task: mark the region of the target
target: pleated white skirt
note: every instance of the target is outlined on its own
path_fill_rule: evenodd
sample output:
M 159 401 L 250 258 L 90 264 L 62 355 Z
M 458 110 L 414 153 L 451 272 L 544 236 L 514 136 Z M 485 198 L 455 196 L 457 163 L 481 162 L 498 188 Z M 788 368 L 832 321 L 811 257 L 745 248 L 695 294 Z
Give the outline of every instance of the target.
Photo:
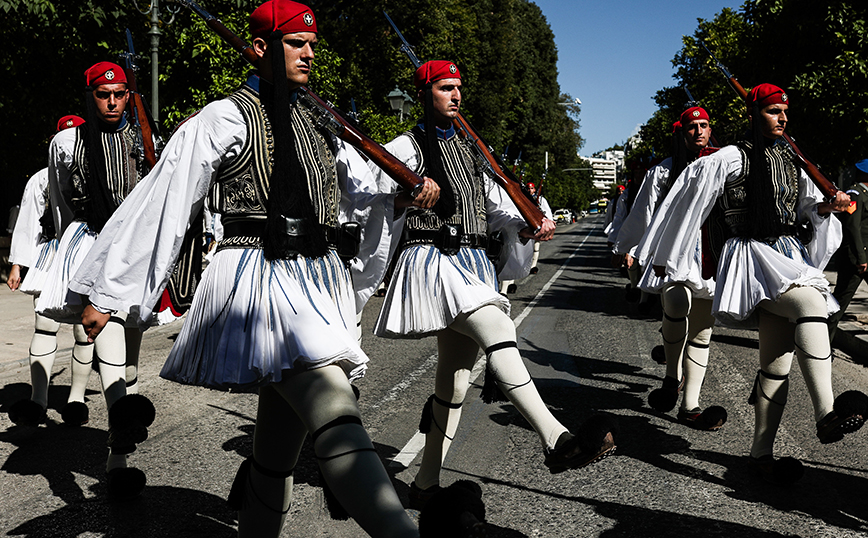
M 41 293 L 45 285 L 50 267 L 58 249 L 59 242 L 56 238 L 39 244 L 37 259 L 33 266 L 29 268 L 26 275 L 19 288 L 20 292 L 38 297 Z
M 717 273 L 717 283 L 712 312 L 721 324 L 738 328 L 755 328 L 758 324 L 756 309 L 762 300 L 776 301 L 784 292 L 795 286 L 814 287 L 825 297 L 829 315 L 840 309 L 831 292 L 830 285 L 822 271 L 810 265 L 808 253 L 802 243 L 794 237 L 782 236 L 775 244 L 771 245 L 751 239 L 731 238 L 724 245 Z
M 363 376 L 368 358 L 358 345 L 354 294 L 349 272 L 332 249 L 324 258 L 308 259 L 300 256 L 295 260 L 266 261 L 261 249 L 226 249 L 218 252 L 204 272 L 181 331 L 160 374 L 163 378 L 182 383 L 224 390 L 248 391 L 280 380 L 292 370 L 306 370 L 333 364 L 340 365 L 351 380 Z
M 89 230 L 86 223 L 79 221 L 73 221 L 67 228 L 60 240 L 57 252 L 47 272 L 45 283 L 36 306 L 36 312 L 62 323 L 80 323 L 80 316 L 84 306 L 79 295 L 68 290 L 68 285 L 96 240 L 97 234 Z
M 449 326 L 459 314 L 472 312 L 491 303 L 509 315 L 510 302 L 498 292 L 497 276 L 493 265 L 481 249 L 462 248 L 455 256 L 444 255 L 435 246 L 423 245 L 407 248 L 401 253 L 393 275 L 374 331 L 376 335 L 389 338 L 422 338 L 433 334 Z
M 693 253 L 686 278 L 679 283 L 683 284 L 691 290 L 694 297 L 704 299 L 709 299 L 713 298 L 716 283 L 714 279 L 704 279 L 702 276 L 702 261 L 701 238 L 697 243 Z M 676 281 L 667 276 L 659 277 L 654 273 L 653 267 L 649 265 L 646 267 L 642 267 L 643 273 L 638 284 L 639 288 L 650 293 L 660 294 L 667 287 Z

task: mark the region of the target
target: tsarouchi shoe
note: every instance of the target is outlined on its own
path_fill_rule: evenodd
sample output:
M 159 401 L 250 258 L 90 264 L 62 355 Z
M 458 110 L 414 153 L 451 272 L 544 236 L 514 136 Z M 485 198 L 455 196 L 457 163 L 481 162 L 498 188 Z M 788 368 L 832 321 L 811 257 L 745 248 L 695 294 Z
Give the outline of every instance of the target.
M 677 417 L 679 422 L 697 430 L 708 431 L 716 431 L 722 428 L 727 419 L 727 412 L 723 407 L 717 406 L 712 406 L 703 411 L 699 408 L 695 408 L 691 410 L 679 410 Z
M 791 457 L 787 457 L 776 459 L 770 454 L 756 458 L 749 455 L 749 461 L 751 466 L 759 477 L 772 484 L 780 486 L 790 486 L 799 480 L 804 475 L 804 468 L 800 461 Z

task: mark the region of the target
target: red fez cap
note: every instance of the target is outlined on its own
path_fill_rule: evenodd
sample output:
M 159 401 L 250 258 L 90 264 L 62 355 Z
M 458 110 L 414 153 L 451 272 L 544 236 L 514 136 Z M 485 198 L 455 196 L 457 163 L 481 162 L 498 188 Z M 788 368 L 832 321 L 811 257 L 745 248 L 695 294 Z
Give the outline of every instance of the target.
M 691 107 L 684 111 L 680 117 L 680 123 L 682 126 L 687 125 L 692 121 L 699 120 L 704 120 L 709 121 L 709 115 L 703 108 L 699 107 Z
M 434 60 L 422 64 L 415 72 L 413 78 L 414 84 L 417 89 L 422 89 L 428 82 L 432 83 L 438 80 L 452 78 L 460 79 L 461 75 L 456 65 L 452 62 L 440 60 Z
M 678 130 L 682 128 L 682 123 L 679 121 L 677 121 L 672 124 L 672 132 L 674 133 L 678 131 Z
M 761 108 L 774 104 L 788 104 L 788 97 L 784 90 L 772 84 L 764 83 L 753 88 L 748 94 L 746 100 L 748 107 L 755 103 Z
M 316 20 L 310 7 L 300 3 L 289 0 L 268 0 L 251 13 L 249 21 L 251 34 L 254 38 L 268 39 L 272 32 L 277 31 L 286 34 L 301 32 L 317 32 Z
M 60 118 L 57 123 L 57 133 L 65 129 L 73 128 L 85 123 L 84 119 L 78 116 L 74 115 L 67 115 Z
M 124 70 L 116 64 L 109 62 L 100 62 L 95 64 L 85 71 L 86 85 L 92 88 L 104 84 L 126 84 L 127 80 Z
M 536 188 L 534 183 L 530 182 L 527 182 L 529 183 L 527 184 L 529 188 L 531 187 Z

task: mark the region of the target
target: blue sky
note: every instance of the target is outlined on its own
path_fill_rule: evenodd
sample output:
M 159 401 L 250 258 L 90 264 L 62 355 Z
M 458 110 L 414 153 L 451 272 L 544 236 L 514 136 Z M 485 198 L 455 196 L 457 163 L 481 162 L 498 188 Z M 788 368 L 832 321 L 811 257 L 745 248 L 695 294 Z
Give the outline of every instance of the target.
M 582 100 L 580 133 L 586 141 L 579 153 L 585 156 L 623 142 L 657 110 L 653 97 L 658 89 L 674 85 L 672 60 L 681 47 L 683 35 L 691 35 L 696 31 L 698 18 L 711 19 L 725 7 L 740 9 L 742 0 L 531 0 L 541 8 L 554 33 L 559 56 L 558 66 L 560 90 Z

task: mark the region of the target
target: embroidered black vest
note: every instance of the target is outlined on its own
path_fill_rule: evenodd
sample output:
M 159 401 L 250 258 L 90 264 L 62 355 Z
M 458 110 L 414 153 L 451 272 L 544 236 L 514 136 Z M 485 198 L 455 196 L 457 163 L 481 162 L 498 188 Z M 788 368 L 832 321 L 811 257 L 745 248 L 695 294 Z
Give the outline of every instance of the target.
M 749 237 L 749 229 L 748 223 L 751 218 L 747 196 L 746 182 L 750 171 L 750 156 L 752 145 L 751 141 L 741 140 L 736 145 L 741 159 L 742 169 L 738 177 L 725 183 L 723 194 L 719 197 L 708 220 L 712 250 L 716 259 L 719 259 L 725 241 L 732 237 Z M 799 174 L 791 153 L 783 144 L 775 144 L 765 149 L 765 160 L 769 167 L 774 195 L 774 207 L 770 208 L 785 227 L 795 232 L 798 226 Z M 754 239 L 767 242 L 776 238 L 751 237 Z
M 136 148 L 135 131 L 132 125 L 128 122 L 118 132 L 100 132 L 107 170 L 108 188 L 117 209 L 136 184 L 147 172 L 143 161 L 139 160 Z M 85 177 L 89 177 L 90 171 L 87 157 L 86 142 L 82 136 L 82 128 L 76 128 L 71 175 L 73 189 L 71 202 L 75 218 L 87 222 L 90 199 L 86 184 Z
M 444 170 L 453 190 L 456 202 L 456 213 L 445 222 L 431 210 L 412 207 L 408 208 L 405 227 L 412 231 L 438 231 L 443 224 L 462 225 L 464 234 L 473 235 L 485 235 L 487 231 L 487 223 L 484 186 L 481 170 L 469 149 L 459 137 L 454 134 L 447 139 L 438 136 L 439 148 L 443 156 Z M 426 175 L 427 169 L 422 150 L 426 135 L 418 125 L 406 133 L 420 159 L 414 172 L 422 176 Z M 405 241 L 405 245 L 430 243 L 430 241 L 417 239 Z
M 209 193 L 208 203 L 213 212 L 220 213 L 223 226 L 228 227 L 234 223 L 256 221 L 264 224 L 267 217 L 267 204 L 273 161 L 274 142 L 270 123 L 258 93 L 249 86 L 245 85 L 228 97 L 237 107 L 245 120 L 247 135 L 244 147 L 236 158 L 222 165 Z M 303 106 L 294 103 L 290 114 L 300 163 L 306 174 L 309 194 L 320 224 L 332 227 L 337 227 L 340 197 L 335 157 L 336 149 L 333 138 L 316 128 L 312 114 Z M 261 236 L 235 236 L 224 238 L 219 248 L 261 248 Z

